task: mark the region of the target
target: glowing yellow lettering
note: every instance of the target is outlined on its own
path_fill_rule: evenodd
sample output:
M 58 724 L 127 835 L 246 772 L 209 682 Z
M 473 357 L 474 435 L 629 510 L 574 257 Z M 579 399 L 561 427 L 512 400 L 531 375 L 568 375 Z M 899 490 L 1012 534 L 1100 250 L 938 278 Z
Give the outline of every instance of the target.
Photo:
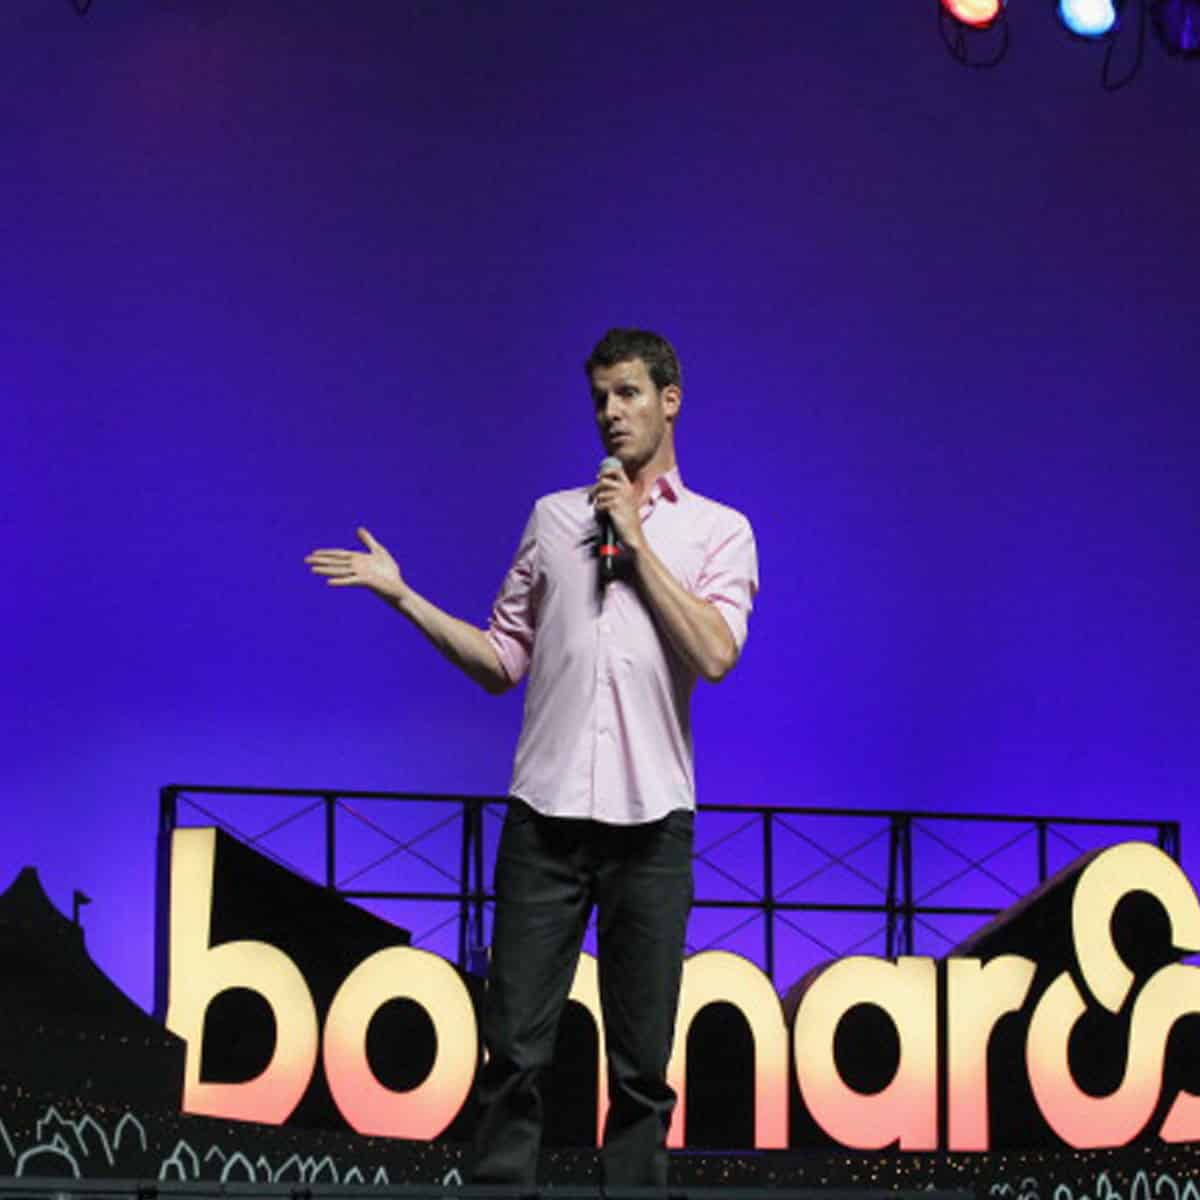
M 1200 1011 L 1200 974 L 1195 968 L 1174 964 L 1161 968 L 1145 984 L 1132 1005 L 1124 1076 L 1116 1091 L 1098 1098 L 1081 1091 L 1071 1073 L 1068 1050 L 1071 1031 L 1086 1010 L 1085 1000 L 1066 971 L 1051 984 L 1035 1009 L 1026 1046 L 1026 1064 L 1036 1103 L 1056 1134 L 1074 1148 L 1095 1148 L 1125 1145 L 1143 1131 L 1157 1104 L 1161 1092 L 1166 1044 L 1172 1026 L 1181 1016 Z M 1079 970 L 1088 989 L 1104 1008 L 1116 1014 L 1125 1004 L 1136 979 L 1120 956 L 1112 935 L 1112 920 L 1120 900 L 1134 892 L 1147 892 L 1162 904 L 1170 921 L 1173 948 L 1183 953 L 1200 948 L 1200 902 L 1181 868 L 1163 852 L 1146 843 L 1124 843 L 1101 852 L 1083 869 L 1072 899 L 1072 927 Z M 1200 1099 L 1183 1091 L 1171 1106 L 1160 1135 L 1166 1140 L 1190 1140 L 1200 1134 Z
M 936 966 L 931 958 L 903 957 L 894 962 L 855 955 L 835 961 L 814 978 L 800 1003 L 793 1031 L 793 1048 L 797 1080 L 808 1111 L 827 1134 L 842 1144 L 855 1149 L 878 1149 L 898 1142 L 901 1149 L 930 1150 L 937 1146 L 937 1109 Z M 898 1034 L 900 1048 L 899 1065 L 891 1082 L 879 1093 L 867 1095 L 847 1087 L 840 1073 L 834 1055 L 834 1041 L 839 1023 L 851 1008 L 860 1004 L 874 1004 L 888 1014 Z
M 475 1073 L 478 1037 L 473 1005 L 467 988 L 448 962 L 429 952 L 402 946 L 383 949 L 363 960 L 347 977 L 332 1000 L 326 1021 L 323 1045 L 323 1062 L 331 1093 L 346 1122 L 359 1133 L 414 1139 L 434 1139 L 453 1121 L 467 1098 Z M 386 1001 L 402 997 L 418 1003 L 435 1026 L 435 1060 L 424 1082 L 402 1093 L 384 1087 L 372 1072 L 366 1053 L 367 1032 L 372 1018 Z
M 736 1007 L 746 1020 L 753 1038 L 755 1064 L 755 1148 L 779 1148 L 787 1146 L 788 1122 L 787 1036 L 780 1000 L 769 978 L 753 962 L 724 951 L 705 951 L 685 960 L 673 1050 L 667 1076 L 678 1097 L 667 1145 L 682 1147 L 686 1125 L 686 1049 L 690 1025 L 702 1008 L 713 1002 L 726 1002 Z
M 438 1137 L 457 1117 L 473 1084 L 479 1035 L 470 994 L 455 969 L 440 957 L 409 947 L 388 947 L 363 960 L 342 982 L 330 1004 L 322 1042 L 313 996 L 297 965 L 280 948 L 256 939 L 211 945 L 217 831 L 190 827 L 171 834 L 167 1026 L 185 1040 L 184 1112 L 277 1124 L 286 1121 L 309 1088 L 320 1052 L 333 1099 L 349 1126 L 364 1134 L 420 1139 Z M 685 1145 L 688 1035 L 700 1011 L 716 1002 L 737 1007 L 751 1033 L 754 1059 L 754 1145 L 763 1149 L 788 1145 L 789 1067 L 809 1114 L 831 1139 L 852 1149 L 934 1150 L 938 1144 L 938 1070 L 945 1069 L 948 1150 L 990 1150 L 989 1044 L 1001 1019 L 1025 1007 L 1039 964 L 1020 954 L 946 959 L 946 1063 L 938 1063 L 938 971 L 933 959 L 850 957 L 831 962 L 804 983 L 789 1043 L 783 1006 L 769 978 L 741 956 L 715 950 L 686 959 L 668 1079 L 679 1095 L 667 1144 Z M 1060 890 L 1074 882 L 1070 918 L 1076 964 L 1060 972 L 1034 1005 L 1026 1034 L 1025 1067 L 1035 1103 L 1055 1135 L 1075 1149 L 1116 1147 L 1142 1136 L 1160 1103 L 1168 1039 L 1180 1018 L 1200 1012 L 1200 966 L 1166 965 L 1140 984 L 1113 940 L 1113 921 L 1125 896 L 1142 891 L 1159 901 L 1170 922 L 1171 948 L 1181 956 L 1200 951 L 1200 900 L 1177 863 L 1147 843 L 1124 843 L 1081 860 L 1052 882 Z M 200 1079 L 206 1021 L 215 997 L 244 988 L 262 997 L 272 1013 L 276 1035 L 269 1062 L 255 1078 L 233 1084 Z M 436 1046 L 432 1068 L 419 1084 L 400 1092 L 381 1085 L 367 1058 L 367 1033 L 376 1013 L 392 998 L 418 1003 L 434 1027 Z M 1129 1020 L 1126 1056 L 1121 1084 L 1105 1097 L 1085 1093 L 1072 1075 L 1070 1037 L 1091 1003 Z M 846 1015 L 862 1004 L 882 1010 L 896 1033 L 900 1057 L 891 1079 L 876 1092 L 849 1086 L 836 1057 Z M 581 954 L 569 996 L 589 1012 L 597 1033 L 597 1143 L 601 1139 L 608 1106 L 606 1051 L 595 958 Z M 1200 1141 L 1200 1096 L 1181 1089 L 1170 1105 L 1158 1135 L 1167 1142 Z
M 948 1149 L 978 1151 L 990 1149 L 987 1053 L 990 1036 L 999 1018 L 1021 1007 L 1037 970 L 1034 961 L 1017 955 L 1002 955 L 985 964 L 974 958 L 950 958 L 946 960 L 947 1012 L 947 1051 Z
M 580 1003 L 589 1013 L 594 1023 L 597 1036 L 597 1093 L 596 1104 L 597 1120 L 596 1145 L 601 1144 L 609 1100 L 606 1061 L 606 1044 L 599 995 L 597 962 L 594 956 L 581 952 L 569 999 Z
M 311 994 L 298 968 L 286 954 L 266 942 L 245 940 L 210 947 L 209 936 L 212 909 L 215 830 L 210 828 L 177 829 L 172 835 L 170 894 L 169 994 L 165 1025 L 186 1041 L 183 1111 L 281 1125 L 298 1104 L 311 1079 L 318 1048 L 318 1021 Z M 269 1064 L 256 1078 L 240 1083 L 209 1083 L 199 1079 L 205 1016 L 212 999 L 232 987 L 254 990 L 270 1005 L 275 1025 L 275 1044 Z
M 1078 882 L 1072 900 L 1072 931 L 1077 959 L 1085 984 L 1101 1005 L 1114 1014 L 1122 1007 L 1135 979 L 1119 955 L 1111 934 L 1112 918 L 1119 902 L 1132 892 L 1147 892 L 1161 903 L 1171 922 L 1173 946 L 1182 954 L 1200 952 L 1200 901 L 1182 869 L 1166 853 L 1147 843 L 1133 842 L 1116 845 L 1100 853 L 1087 865 Z

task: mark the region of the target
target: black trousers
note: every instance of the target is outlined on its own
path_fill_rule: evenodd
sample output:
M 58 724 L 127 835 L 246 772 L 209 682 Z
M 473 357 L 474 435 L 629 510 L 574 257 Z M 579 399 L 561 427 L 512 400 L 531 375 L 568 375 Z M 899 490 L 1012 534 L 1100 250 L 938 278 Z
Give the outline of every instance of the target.
M 483 1037 L 488 1056 L 476 1091 L 480 1109 L 471 1182 L 534 1186 L 543 1121 L 539 1076 L 552 1059 L 560 1018 L 572 983 L 585 930 L 593 905 L 597 916 L 599 990 L 607 1047 L 610 1106 L 605 1120 L 601 1161 L 607 1186 L 662 1187 L 667 1183 L 668 1157 L 665 1144 L 676 1096 L 666 1081 L 679 995 L 685 932 L 693 895 L 692 867 L 693 813 L 681 809 L 654 823 L 631 826 L 541 816 L 520 800 L 512 799 L 502 832 L 495 872 L 496 906 L 490 967 L 483 1009 Z

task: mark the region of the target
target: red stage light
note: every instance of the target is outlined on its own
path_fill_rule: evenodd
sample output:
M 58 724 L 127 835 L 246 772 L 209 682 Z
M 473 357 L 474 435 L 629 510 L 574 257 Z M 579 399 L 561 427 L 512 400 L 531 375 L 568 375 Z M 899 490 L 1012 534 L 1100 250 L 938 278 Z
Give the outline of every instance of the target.
M 949 15 L 964 25 L 977 29 L 988 29 L 999 17 L 1002 7 L 1002 0 L 941 0 L 942 6 Z

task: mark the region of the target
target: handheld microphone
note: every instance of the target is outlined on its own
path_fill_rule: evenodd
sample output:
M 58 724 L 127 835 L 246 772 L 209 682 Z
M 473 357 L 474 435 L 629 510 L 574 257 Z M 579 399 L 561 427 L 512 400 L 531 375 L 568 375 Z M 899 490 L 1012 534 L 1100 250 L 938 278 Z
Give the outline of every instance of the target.
M 615 577 L 615 561 L 620 549 L 610 514 L 601 512 L 597 515 L 600 526 L 600 538 L 598 547 L 599 569 L 601 582 L 605 584 Z M 601 475 L 614 471 L 623 471 L 624 467 L 620 460 L 614 456 L 607 456 L 600 462 L 599 471 Z

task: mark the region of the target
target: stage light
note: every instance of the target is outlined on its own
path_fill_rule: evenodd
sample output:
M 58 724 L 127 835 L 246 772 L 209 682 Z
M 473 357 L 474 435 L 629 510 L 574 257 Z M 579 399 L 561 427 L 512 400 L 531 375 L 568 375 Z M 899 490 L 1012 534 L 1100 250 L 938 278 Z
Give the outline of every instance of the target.
M 1003 5 L 1002 0 L 941 0 L 942 8 L 956 20 L 966 26 L 976 29 L 987 29 L 995 23 L 1001 12 Z
M 1117 7 L 1113 0 L 1059 0 L 1058 11 L 1061 22 L 1071 33 L 1088 38 L 1100 38 L 1110 34 L 1117 24 Z
M 1152 9 L 1154 23 L 1161 41 L 1169 53 L 1185 56 L 1200 56 L 1200 0 L 1153 0 Z
M 943 42 L 952 58 L 964 66 L 972 68 L 988 68 L 996 66 L 1006 55 L 1009 45 L 1009 35 L 1005 0 L 939 0 L 937 7 L 939 29 Z

